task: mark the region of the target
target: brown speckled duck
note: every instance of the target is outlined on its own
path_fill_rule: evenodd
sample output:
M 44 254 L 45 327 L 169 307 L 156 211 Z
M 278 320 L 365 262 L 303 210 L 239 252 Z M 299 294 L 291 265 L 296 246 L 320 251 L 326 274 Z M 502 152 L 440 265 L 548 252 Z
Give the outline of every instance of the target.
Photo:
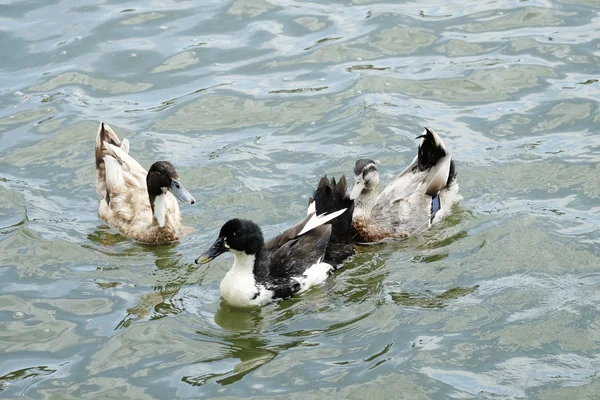
M 179 207 L 175 197 L 184 203 L 194 204 L 195 200 L 179 181 L 179 177 L 173 165 L 167 161 L 159 161 L 154 163 L 148 172 L 134 159 L 129 154 L 129 142 L 126 138 L 121 142 L 115 132 L 106 123 L 101 123 L 97 135 L 95 147 L 96 169 L 96 188 L 99 200 L 99 217 L 122 234 L 138 242 L 152 244 L 170 243 L 179 240 L 182 225 Z
M 354 200 L 353 228 L 358 242 L 375 242 L 388 238 L 397 238 L 406 237 L 426 230 L 434 223 L 440 221 L 458 199 L 458 184 L 452 155 L 447 153 L 441 138 L 432 129 L 426 128 L 423 135 L 419 136 L 420 142 L 417 155 L 409 167 L 392 180 L 382 192 L 378 194 L 379 174 L 375 161 L 367 159 L 361 159 L 356 162 L 354 172 L 354 185 L 349 197 Z

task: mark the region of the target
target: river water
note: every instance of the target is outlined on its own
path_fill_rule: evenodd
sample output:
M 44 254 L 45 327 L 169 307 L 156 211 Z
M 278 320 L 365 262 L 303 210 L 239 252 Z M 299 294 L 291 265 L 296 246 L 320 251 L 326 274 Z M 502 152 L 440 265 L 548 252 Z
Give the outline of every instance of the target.
M 571 399 L 600 397 L 600 258 L 599 249 L 600 199 L 600 0 L 508 0 L 471 2 L 433 0 L 416 2 L 255 0 L 219 1 L 6 1 L 0 7 L 0 397 L 51 399 L 294 398 L 445 399 L 516 398 Z M 357 254 L 325 284 L 301 296 L 257 310 L 234 310 L 220 300 L 218 285 L 233 260 L 225 255 L 208 265 L 196 266 L 193 260 L 211 244 L 223 222 L 235 216 L 255 219 L 268 238 L 300 220 L 320 175 L 350 175 L 356 158 L 379 159 L 383 185 L 413 159 L 418 136 L 425 125 L 436 129 L 455 158 L 463 199 L 444 222 L 423 234 L 400 242 L 357 248 Z M 93 146 L 99 121 L 105 121 L 131 142 L 131 154 L 146 167 L 160 158 L 172 161 L 198 204 L 181 206 L 184 222 L 196 230 L 174 245 L 153 247 L 137 244 L 109 229 L 97 216 Z

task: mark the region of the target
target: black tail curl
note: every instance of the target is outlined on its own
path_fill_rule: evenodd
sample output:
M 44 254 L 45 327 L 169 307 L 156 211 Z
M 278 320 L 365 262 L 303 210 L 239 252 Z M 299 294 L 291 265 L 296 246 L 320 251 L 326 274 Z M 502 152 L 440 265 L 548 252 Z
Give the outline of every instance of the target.
M 447 155 L 446 151 L 442 145 L 436 141 L 433 131 L 425 127 L 425 134 L 417 137 L 417 139 L 423 138 L 423 142 L 418 149 L 418 162 L 419 170 L 422 171 L 429 169 L 437 164 L 439 160 Z
M 318 186 L 313 195 L 317 216 L 326 213 L 331 213 L 346 208 L 345 212 L 330 222 L 332 226 L 332 232 L 326 252 L 324 261 L 333 265 L 334 267 L 348 257 L 354 254 L 354 249 L 352 245 L 353 236 L 352 219 L 354 208 L 354 201 L 350 199 L 347 193 L 347 182 L 345 176 L 341 177 L 337 183 L 334 177 L 330 180 L 324 175 L 320 180 Z
M 417 139 L 424 138 L 423 142 L 418 149 L 418 167 L 420 171 L 423 171 L 431 168 L 436 165 L 439 160 L 447 155 L 447 153 L 438 136 L 440 142 L 438 143 L 435 138 L 436 134 L 431 130 L 425 126 L 425 133 L 417 137 Z M 449 174 L 446 186 L 450 185 L 456 179 L 456 171 L 454 161 L 451 161 Z

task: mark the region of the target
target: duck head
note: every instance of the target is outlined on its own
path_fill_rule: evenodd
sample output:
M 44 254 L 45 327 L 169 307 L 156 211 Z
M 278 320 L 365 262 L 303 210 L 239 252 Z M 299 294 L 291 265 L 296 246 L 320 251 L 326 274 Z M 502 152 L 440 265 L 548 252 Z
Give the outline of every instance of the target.
M 146 178 L 147 188 L 153 213 L 159 225 L 164 227 L 165 219 L 165 196 L 167 191 L 172 192 L 181 202 L 189 204 L 194 204 L 196 199 L 186 190 L 179 180 L 179 176 L 171 163 L 167 161 L 157 161 L 151 167 Z
M 379 173 L 375 161 L 368 159 L 360 159 L 355 163 L 354 174 L 354 184 L 350 194 L 350 199 L 355 200 L 362 194 L 367 194 L 376 189 L 379 184 Z
M 262 232 L 259 226 L 252 221 L 240 219 L 231 219 L 222 226 L 217 239 L 207 251 L 195 260 L 196 264 L 204 264 L 209 262 L 223 253 L 230 251 L 236 254 L 256 255 L 264 245 L 264 240 Z

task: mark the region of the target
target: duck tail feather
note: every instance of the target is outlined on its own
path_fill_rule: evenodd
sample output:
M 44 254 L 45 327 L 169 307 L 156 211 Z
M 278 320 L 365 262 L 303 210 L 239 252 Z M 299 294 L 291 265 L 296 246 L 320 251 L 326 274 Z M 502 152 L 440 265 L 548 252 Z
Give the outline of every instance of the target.
M 335 178 L 330 180 L 325 176 L 320 179 L 319 184 L 313 195 L 317 215 L 337 213 L 341 210 L 345 210 L 336 218 L 331 221 L 332 232 L 327 249 L 325 260 L 335 265 L 354 253 L 351 243 L 353 238 L 352 219 L 354 208 L 354 202 L 348 195 L 347 181 L 344 175 L 336 182 Z
M 457 174 L 455 164 L 453 159 L 450 164 L 449 174 L 446 186 L 449 186 L 456 181 Z
M 328 213 L 336 211 L 334 207 L 333 199 L 334 199 L 333 189 L 330 181 L 326 175 L 321 177 L 318 184 L 317 189 L 314 191 L 313 196 L 315 207 L 315 211 L 317 215 L 321 215 L 325 213 Z
M 130 149 L 130 146 L 129 141 L 126 137 L 125 139 L 123 139 L 120 147 L 124 152 L 128 154 Z
M 441 158 L 436 165 L 431 168 L 428 173 L 425 181 L 427 185 L 425 191 L 428 196 L 434 197 L 446 186 L 448 181 L 450 178 L 450 171 L 452 164 L 452 155 L 448 155 Z
M 99 168 L 103 163 L 103 159 L 105 155 L 107 155 L 104 144 L 105 142 L 119 147 L 122 146 L 121 142 L 116 134 L 108 124 L 101 122 L 97 132 L 95 147 L 96 164 Z M 127 149 L 126 152 L 130 151 L 129 150 L 129 142 L 122 144 Z
M 439 160 L 447 155 L 444 143 L 437 133 L 435 133 L 432 129 L 425 127 L 424 133 L 416 138 L 421 140 L 418 148 L 417 163 L 420 171 L 424 171 L 431 168 L 436 165 Z
M 105 143 L 111 143 L 117 146 L 125 146 L 129 151 L 129 143 L 125 140 L 122 144 L 114 131 L 105 123 L 101 122 L 97 132 L 95 147 L 96 178 L 96 190 L 100 201 L 104 200 L 108 203 L 110 202 L 110 198 L 106 181 L 106 172 L 105 157 L 109 155 L 109 153 L 105 146 Z

